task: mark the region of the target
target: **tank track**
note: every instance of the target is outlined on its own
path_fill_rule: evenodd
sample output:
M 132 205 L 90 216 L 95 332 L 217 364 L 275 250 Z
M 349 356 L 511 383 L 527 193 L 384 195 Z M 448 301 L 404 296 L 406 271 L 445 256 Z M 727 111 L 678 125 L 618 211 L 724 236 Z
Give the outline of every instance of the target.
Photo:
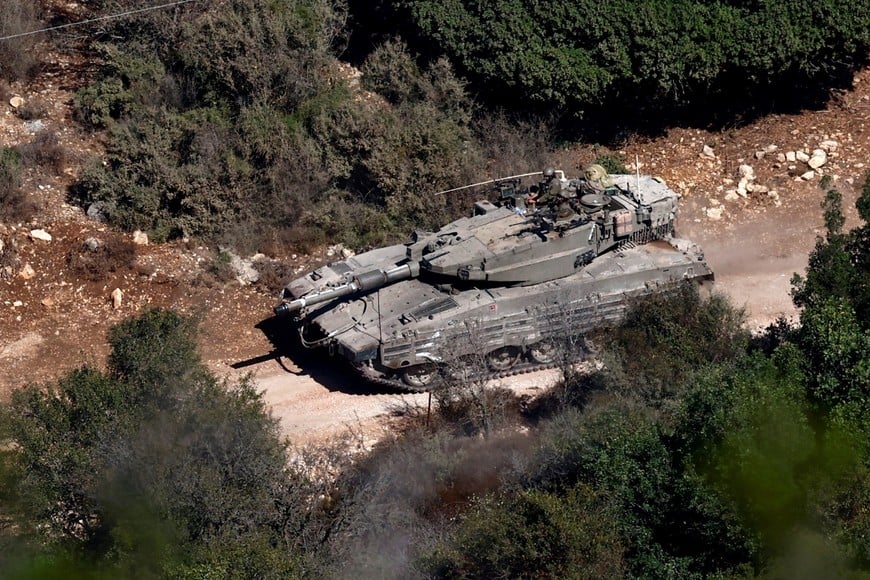
M 369 375 L 358 369 L 353 369 L 361 377 L 373 384 L 388 387 L 401 392 L 412 393 L 424 393 L 436 390 L 444 383 L 438 379 L 434 379 L 432 383 L 424 387 L 414 387 L 408 384 L 398 377 L 380 377 Z M 557 368 L 558 362 L 542 363 L 527 360 L 519 362 L 510 368 L 502 371 L 494 371 L 487 374 L 480 378 L 487 381 Z M 577 360 L 584 360 L 588 356 L 580 356 Z

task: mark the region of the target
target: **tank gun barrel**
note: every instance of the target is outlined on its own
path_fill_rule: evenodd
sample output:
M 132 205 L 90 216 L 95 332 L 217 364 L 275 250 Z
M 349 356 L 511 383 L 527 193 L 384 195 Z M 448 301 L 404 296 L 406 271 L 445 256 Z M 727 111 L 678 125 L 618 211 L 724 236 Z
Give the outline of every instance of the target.
M 388 270 L 376 269 L 361 273 L 345 284 L 317 292 L 310 293 L 288 302 L 283 302 L 274 308 L 275 314 L 280 316 L 296 312 L 307 306 L 318 304 L 342 297 L 375 289 L 403 280 L 419 276 L 420 266 L 418 262 L 409 262 Z

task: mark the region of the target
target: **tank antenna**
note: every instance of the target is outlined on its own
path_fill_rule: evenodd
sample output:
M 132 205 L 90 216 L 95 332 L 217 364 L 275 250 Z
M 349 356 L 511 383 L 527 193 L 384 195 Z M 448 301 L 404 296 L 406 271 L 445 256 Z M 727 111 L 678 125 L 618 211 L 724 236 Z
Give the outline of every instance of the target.
M 636 170 L 636 183 L 638 195 L 640 195 L 640 183 L 639 162 L 639 155 L 636 154 L 636 164 L 635 162 Z
M 454 188 L 435 193 L 432 195 L 440 195 L 465 189 L 477 187 L 484 185 L 486 185 L 500 181 L 509 179 L 520 178 L 538 175 L 543 175 L 542 171 L 535 172 L 499 178 L 485 181 L 477 183 Z

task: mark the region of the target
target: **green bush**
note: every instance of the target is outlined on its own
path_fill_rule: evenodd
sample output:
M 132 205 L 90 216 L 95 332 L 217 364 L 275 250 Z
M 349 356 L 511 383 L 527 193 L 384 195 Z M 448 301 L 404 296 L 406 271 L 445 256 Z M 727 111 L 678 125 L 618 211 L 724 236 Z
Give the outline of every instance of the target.
M 746 101 L 745 94 L 767 91 L 798 85 L 828 84 L 860 65 L 870 44 L 868 3 L 842 0 L 802 1 L 787 7 L 778 4 L 714 1 L 622 0 L 601 5 L 590 1 L 543 3 L 505 1 L 483 4 L 454 0 L 449 1 L 413 0 L 395 12 L 397 21 L 406 23 L 408 38 L 420 38 L 417 47 L 429 54 L 446 54 L 460 71 L 498 103 L 559 110 L 576 117 L 593 108 L 613 110 L 669 110 L 689 104 L 727 103 L 728 98 Z
M 623 155 L 617 154 L 605 154 L 597 157 L 596 158 L 593 163 L 600 165 L 610 174 L 625 174 L 629 172 L 625 166 L 625 159 Z
M 285 444 L 260 395 L 247 379 L 230 386 L 206 372 L 196 353 L 192 323 L 169 311 L 153 310 L 115 326 L 110 333 L 111 352 L 107 374 L 89 367 L 79 368 L 47 387 L 31 386 L 18 390 L 2 413 L 3 461 L 9 485 L 2 494 L 4 516 L 16 516 L 16 536 L 44 544 L 34 557 L 33 566 L 38 566 L 40 551 L 48 561 L 70 552 L 72 569 L 81 566 L 103 571 L 105 576 L 266 577 L 291 577 L 299 574 L 300 553 L 292 545 L 296 538 L 283 536 L 284 525 L 298 533 L 309 516 L 304 505 L 310 500 L 305 481 L 288 471 Z
M 15 149 L 9 148 L 3 148 L 0 152 L 0 192 L 2 192 L 4 199 L 13 191 L 18 189 L 21 183 L 23 168 L 20 155 Z
M 641 299 L 630 307 L 622 324 L 604 337 L 603 347 L 610 364 L 607 372 L 607 387 L 639 395 L 652 404 L 662 404 L 679 397 L 696 371 L 706 366 L 727 363 L 739 358 L 748 349 L 749 333 L 744 327 L 745 313 L 731 305 L 725 296 L 718 294 L 705 298 L 701 296 L 697 287 L 687 284 L 674 291 Z
M 328 238 L 358 247 L 379 244 L 413 227 L 432 227 L 446 219 L 446 201 L 426 194 L 455 184 L 456 175 L 479 163 L 470 127 L 471 105 L 463 86 L 445 60 L 420 69 L 401 42 L 386 44 L 364 67 L 363 84 L 397 100 L 397 107 L 386 107 L 381 101 L 355 95 L 343 79 L 330 52 L 343 9 L 341 4 L 323 1 L 263 4 L 246 0 L 209 14 L 188 6 L 176 22 L 157 15 L 118 25 L 127 32 L 138 31 L 137 40 L 99 46 L 105 65 L 97 82 L 77 93 L 76 115 L 83 124 L 110 130 L 106 163 L 94 163 L 81 176 L 73 195 L 83 206 L 100 201 L 109 220 L 125 229 L 145 229 L 157 240 L 186 235 L 234 241 L 242 251 L 253 250 L 267 238 L 314 240 Z M 389 74 L 398 66 L 404 75 Z
M 472 511 L 463 518 L 458 531 L 449 545 L 439 547 L 421 562 L 430 578 L 532 578 L 543 577 L 578 578 L 623 578 L 626 572 L 622 558 L 622 546 L 607 504 L 589 488 L 578 486 L 562 497 L 540 492 L 524 492 L 513 498 L 495 497 L 479 502 Z
M 626 565 L 633 576 L 650 577 L 725 574 L 739 570 L 754 554 L 753 538 L 723 496 L 694 470 L 693 449 L 676 445 L 666 421 L 660 421 L 653 410 L 627 398 L 620 401 L 602 397 L 591 401 L 584 410 L 567 409 L 542 424 L 540 443 L 524 473 L 524 487 L 551 490 L 554 494 L 579 485 L 587 485 L 599 492 L 611 508 L 611 521 L 625 548 Z

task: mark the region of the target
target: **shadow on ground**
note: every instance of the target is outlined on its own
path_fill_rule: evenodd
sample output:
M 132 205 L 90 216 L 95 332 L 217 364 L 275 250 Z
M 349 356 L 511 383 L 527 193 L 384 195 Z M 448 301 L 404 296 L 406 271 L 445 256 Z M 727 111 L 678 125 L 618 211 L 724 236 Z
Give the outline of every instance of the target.
M 355 373 L 351 367 L 343 361 L 329 356 L 325 351 L 305 349 L 296 338 L 295 329 L 283 319 L 272 316 L 261 321 L 254 327 L 262 332 L 272 346 L 272 351 L 258 356 L 236 362 L 230 365 L 234 370 L 268 363 L 272 361 L 287 373 L 299 376 L 307 376 L 331 392 L 338 392 L 354 395 L 369 395 L 398 394 L 403 391 L 371 383 Z

